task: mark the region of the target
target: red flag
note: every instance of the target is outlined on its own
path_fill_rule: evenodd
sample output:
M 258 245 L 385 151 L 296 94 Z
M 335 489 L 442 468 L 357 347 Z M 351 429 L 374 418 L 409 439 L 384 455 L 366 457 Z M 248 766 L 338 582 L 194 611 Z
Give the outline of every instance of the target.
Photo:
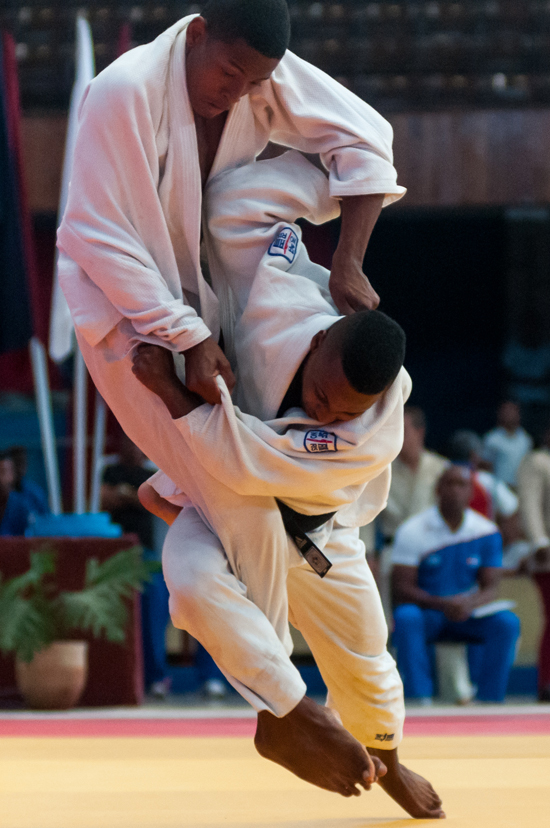
M 118 37 L 117 46 L 117 57 L 118 57 L 127 51 L 132 47 L 132 28 L 129 21 L 125 21 L 121 26 Z

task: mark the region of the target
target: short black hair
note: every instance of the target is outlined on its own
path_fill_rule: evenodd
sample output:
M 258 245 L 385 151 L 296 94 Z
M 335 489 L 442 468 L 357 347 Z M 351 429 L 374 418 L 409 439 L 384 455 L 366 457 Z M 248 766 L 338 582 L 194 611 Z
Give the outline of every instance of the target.
M 340 330 L 342 367 L 349 383 L 357 392 L 370 395 L 380 393 L 390 386 L 397 376 L 404 362 L 406 341 L 405 333 L 399 324 L 382 312 L 365 310 L 357 312 L 339 321 L 333 328 Z
M 290 17 L 286 0 L 209 0 L 201 14 L 207 22 L 208 32 L 214 38 L 227 43 L 241 38 L 251 47 L 267 58 L 281 59 L 289 45 L 290 37 Z
M 470 430 L 462 429 L 454 432 L 449 440 L 447 453 L 450 460 L 454 463 L 460 464 L 469 463 L 474 453 L 481 456 L 483 451 L 483 446 L 481 438 L 474 432 Z

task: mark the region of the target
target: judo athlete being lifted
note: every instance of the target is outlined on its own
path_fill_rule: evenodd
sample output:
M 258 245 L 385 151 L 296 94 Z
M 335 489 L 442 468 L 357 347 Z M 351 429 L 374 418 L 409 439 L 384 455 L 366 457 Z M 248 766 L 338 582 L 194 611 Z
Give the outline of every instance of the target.
M 236 560 L 240 542 L 248 537 L 239 518 L 243 496 L 211 475 L 207 476 L 191 452 L 185 457 L 187 442 L 159 398 L 139 383 L 132 373 L 132 350 L 141 342 L 155 343 L 184 356 L 188 386 L 212 404 L 221 400 L 220 375 L 231 390 L 234 381 L 228 361 L 219 348 L 220 318 L 229 310 L 203 278 L 200 263 L 202 187 L 214 175 L 254 160 L 269 140 L 318 154 L 329 173 L 331 195 L 342 199 L 342 236 L 333 262 L 330 289 L 336 305 L 343 313 L 377 304 L 377 298 L 361 271 L 364 250 L 381 206 L 401 196 L 391 159 L 391 128 L 374 110 L 322 73 L 287 51 L 289 32 L 287 8 L 283 0 L 219 0 L 206 6 L 204 16 L 191 15 L 175 24 L 152 43 L 126 53 L 92 81 L 83 100 L 68 205 L 59 233 L 59 270 L 61 283 L 71 311 L 79 344 L 95 384 L 129 437 L 186 493 L 215 532 L 229 560 Z M 282 649 L 281 659 L 276 649 L 263 679 L 288 687 L 284 705 L 275 709 L 269 737 L 271 754 L 299 773 L 303 746 L 308 743 L 308 755 L 322 754 L 325 730 L 332 728 L 329 753 L 322 764 L 311 762 L 309 781 L 336 790 L 344 781 L 350 788 L 374 771 L 365 751 L 349 765 L 350 745 L 344 730 L 338 730 L 322 708 L 300 705 L 305 690 Z M 261 527 L 257 555 L 266 559 L 282 527 L 280 512 L 272 508 L 272 497 L 247 497 Z M 292 710 L 297 737 L 289 745 L 283 717 Z
M 402 685 L 393 660 L 386 650 L 387 630 L 379 597 L 356 527 L 373 519 L 386 503 L 390 463 L 401 449 L 404 405 L 411 383 L 403 367 L 404 334 L 396 323 L 374 310 L 339 317 L 328 292 L 329 272 L 310 261 L 293 218 L 303 213 L 315 220 L 337 213 L 339 202 L 329 197 L 327 179 L 296 152 L 224 173 L 211 181 L 206 192 L 207 237 L 214 278 L 223 272 L 238 309 L 233 346 L 237 379 L 235 394 L 242 408 L 234 407 L 221 379 L 222 406 L 205 405 L 178 380 L 172 356 L 166 349 L 142 344 L 134 354 L 134 374 L 165 404 L 186 446 L 184 464 L 193 455 L 207 472 L 243 495 L 237 516 L 239 541 L 227 555 L 210 521 L 189 495 L 160 472 L 140 490 L 143 504 L 171 524 L 162 558 L 173 623 L 194 635 L 209 650 L 228 679 L 259 712 L 256 744 L 261 754 L 291 769 L 303 778 L 348 796 L 358 792 L 348 774 L 361 768 L 362 745 L 389 770 L 376 766 L 381 786 L 414 816 L 442 817 L 441 803 L 429 783 L 404 768 L 397 759 L 404 714 Z M 349 740 L 345 775 L 337 779 L 311 773 L 329 764 L 337 722 L 323 729 L 322 750 L 300 743 L 298 762 L 294 751 L 303 711 L 316 709 L 290 660 L 289 616 L 308 641 L 329 690 L 329 705 L 355 740 Z M 265 511 L 278 515 L 276 496 L 283 516 L 264 542 Z M 321 570 L 306 552 L 311 539 L 321 553 Z M 238 209 L 229 212 L 236 197 Z

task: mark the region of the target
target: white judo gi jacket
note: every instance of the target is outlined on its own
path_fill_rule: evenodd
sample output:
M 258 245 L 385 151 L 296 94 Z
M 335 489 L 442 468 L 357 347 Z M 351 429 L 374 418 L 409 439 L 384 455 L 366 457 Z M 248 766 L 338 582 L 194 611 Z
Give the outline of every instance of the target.
M 300 513 L 311 515 L 337 511 L 338 525 L 352 528 L 371 522 L 386 505 L 390 481 L 390 465 L 401 449 L 403 437 L 403 407 L 411 388 L 410 378 L 404 367 L 382 398 L 364 414 L 348 422 L 339 422 L 321 426 L 299 409 L 292 409 L 277 419 L 277 411 L 296 372 L 308 352 L 313 336 L 341 318 L 333 305 L 328 288 L 329 271 L 310 261 L 295 217 L 305 215 L 318 222 L 338 214 L 338 202 L 330 196 L 326 177 L 297 152 L 222 173 L 209 184 L 206 200 L 208 223 L 207 241 L 213 284 L 224 283 L 236 304 L 234 350 L 237 385 L 234 395 L 240 406 L 234 406 L 221 378 L 222 406 L 203 405 L 175 423 L 190 449 L 214 477 L 239 494 L 275 496 Z M 159 492 L 168 495 L 170 487 L 165 482 Z
M 60 283 L 81 336 L 94 347 L 123 319 L 127 320 L 140 339 L 158 342 L 179 353 L 220 332 L 218 299 L 202 276 L 199 257 L 202 199 L 196 130 L 187 92 L 185 74 L 185 37 L 192 15 L 179 20 L 151 43 L 128 51 L 97 76 L 88 87 L 81 106 L 79 134 L 76 143 L 71 184 L 65 214 L 58 233 Z M 330 193 L 335 197 L 384 192 L 388 203 L 401 197 L 405 190 L 397 185 L 392 160 L 392 128 L 376 111 L 325 74 L 288 51 L 270 78 L 231 108 L 210 175 L 251 162 L 270 140 L 311 153 L 319 153 L 330 175 Z

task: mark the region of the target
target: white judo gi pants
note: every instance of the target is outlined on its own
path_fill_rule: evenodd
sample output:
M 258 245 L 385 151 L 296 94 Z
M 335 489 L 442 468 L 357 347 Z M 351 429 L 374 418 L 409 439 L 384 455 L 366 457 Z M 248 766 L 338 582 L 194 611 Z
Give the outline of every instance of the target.
M 356 529 L 335 527 L 324 550 L 334 566 L 323 580 L 312 570 L 289 539 L 289 560 L 287 582 L 290 621 L 302 633 L 310 648 L 329 691 L 328 705 L 337 711 L 346 729 L 368 747 L 394 747 L 401 741 L 404 712 L 401 685 L 393 660 L 386 649 L 387 629 L 377 588 L 365 559 L 365 549 Z M 194 508 L 187 506 L 169 529 L 163 551 L 163 569 L 170 594 L 170 610 L 175 626 L 186 629 L 204 645 L 231 683 L 255 709 L 283 710 L 286 704 L 286 687 L 270 681 L 269 699 L 265 696 L 266 670 L 270 672 L 275 632 L 260 609 L 246 597 L 246 587 L 232 573 L 220 542 L 208 529 Z M 256 532 L 252 531 L 247 554 L 254 558 Z
M 288 603 L 291 620 L 308 641 L 329 690 L 331 704 L 338 711 L 346 728 L 366 746 L 396 746 L 401 739 L 404 714 L 402 685 L 394 662 L 386 649 L 387 630 L 377 589 L 364 557 L 364 547 L 357 537 L 357 530 L 334 530 L 325 551 L 334 566 L 323 580 L 298 555 L 293 543 L 283 534 L 284 548 L 272 541 L 281 535 L 282 519 L 272 497 L 242 497 L 229 490 L 209 475 L 193 456 L 162 402 L 132 375 L 131 344 L 130 326 L 125 320 L 98 345 L 92 348 L 77 331 L 77 338 L 92 379 L 128 436 L 189 496 L 195 508 L 186 508 L 169 530 L 164 557 L 174 626 L 185 628 L 210 651 L 221 670 L 256 710 L 268 710 L 280 718 L 292 710 L 305 695 L 305 684 L 289 658 Z M 284 581 L 288 570 L 287 592 Z

